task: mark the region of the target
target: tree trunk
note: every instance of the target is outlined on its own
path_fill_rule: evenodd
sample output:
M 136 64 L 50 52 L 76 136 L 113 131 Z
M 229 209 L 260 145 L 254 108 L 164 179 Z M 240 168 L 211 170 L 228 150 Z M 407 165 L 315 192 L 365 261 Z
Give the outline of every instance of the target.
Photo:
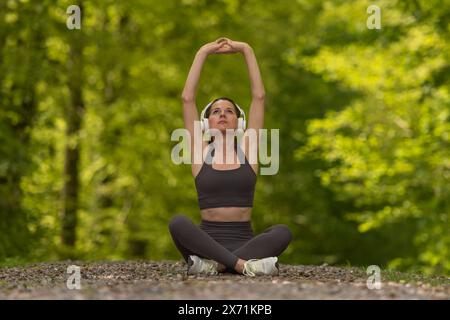
M 67 30 L 71 34 L 68 38 L 70 43 L 68 66 L 68 84 L 70 95 L 70 103 L 66 111 L 66 136 L 67 142 L 65 150 L 64 180 L 63 199 L 62 226 L 62 245 L 73 248 L 76 242 L 77 213 L 78 209 L 79 181 L 79 163 L 80 149 L 79 136 L 85 107 L 83 99 L 83 61 L 82 54 L 83 48 L 82 29 L 78 30 Z

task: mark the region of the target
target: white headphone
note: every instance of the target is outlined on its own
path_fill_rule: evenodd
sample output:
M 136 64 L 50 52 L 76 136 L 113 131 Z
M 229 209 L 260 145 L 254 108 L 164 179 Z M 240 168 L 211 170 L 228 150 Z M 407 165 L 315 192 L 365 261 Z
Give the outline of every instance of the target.
M 203 133 L 209 129 L 209 119 L 205 118 L 205 114 L 208 109 L 212 104 L 221 99 L 217 99 L 212 101 L 205 107 L 201 113 L 200 119 L 201 123 L 201 129 Z M 245 113 L 242 108 L 240 108 L 236 103 L 235 106 L 239 109 L 240 113 L 238 120 L 238 126 L 237 130 L 245 130 L 246 128 L 246 118 Z

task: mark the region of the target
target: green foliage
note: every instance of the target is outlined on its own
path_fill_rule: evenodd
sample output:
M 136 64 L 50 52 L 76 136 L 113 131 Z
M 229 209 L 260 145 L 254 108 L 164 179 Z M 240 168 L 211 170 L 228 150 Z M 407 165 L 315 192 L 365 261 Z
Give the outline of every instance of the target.
M 309 140 L 306 146 L 298 149 L 296 155 L 301 158 L 309 154 L 324 160 L 328 165 L 317 172 L 321 182 L 341 198 L 352 202 L 355 207 L 347 211 L 344 217 L 358 222 L 358 231 L 364 233 L 396 224 L 398 232 L 403 232 L 404 224 L 413 224 L 415 229 L 411 244 L 418 250 L 402 257 L 393 257 L 388 264 L 393 267 L 412 267 L 418 264 L 427 272 L 450 272 L 450 238 L 449 165 L 450 99 L 448 78 L 441 76 L 448 68 L 449 55 L 448 32 L 442 32 L 434 25 L 435 19 L 420 21 L 397 8 L 389 8 L 390 15 L 401 17 L 395 26 L 391 20 L 389 27 L 401 30 L 404 34 L 394 41 L 389 41 L 382 34 L 370 46 L 354 41 L 342 44 L 321 45 L 316 54 L 306 57 L 299 57 L 301 64 L 312 72 L 322 75 L 325 81 L 339 82 L 343 86 L 361 92 L 361 97 L 348 104 L 341 112 L 329 112 L 325 118 L 310 121 L 308 127 Z M 354 8 L 346 7 L 340 9 L 351 12 Z M 409 21 L 406 27 L 404 21 Z

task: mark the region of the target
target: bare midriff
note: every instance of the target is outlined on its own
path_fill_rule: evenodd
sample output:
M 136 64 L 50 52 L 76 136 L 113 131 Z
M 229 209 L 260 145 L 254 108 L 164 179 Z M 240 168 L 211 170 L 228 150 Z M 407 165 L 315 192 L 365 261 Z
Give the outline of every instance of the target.
M 246 221 L 250 221 L 251 217 L 252 207 L 221 207 L 219 208 L 210 208 L 201 210 L 201 216 L 203 220 L 210 221 L 223 222 L 227 222 L 240 221 L 238 222 Z

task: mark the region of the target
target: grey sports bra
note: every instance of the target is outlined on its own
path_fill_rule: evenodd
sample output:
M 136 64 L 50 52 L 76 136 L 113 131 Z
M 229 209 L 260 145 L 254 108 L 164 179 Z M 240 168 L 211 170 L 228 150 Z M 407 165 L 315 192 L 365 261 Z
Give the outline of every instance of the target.
M 235 147 L 239 159 L 240 167 L 229 170 L 218 170 L 212 168 L 212 158 L 214 155 L 215 150 L 210 144 L 206 159 L 207 161 L 203 162 L 201 169 L 195 178 L 195 183 L 198 195 L 199 207 L 202 209 L 220 207 L 253 207 L 254 191 L 257 177 L 254 171 L 248 162 L 243 151 L 239 147 Z

